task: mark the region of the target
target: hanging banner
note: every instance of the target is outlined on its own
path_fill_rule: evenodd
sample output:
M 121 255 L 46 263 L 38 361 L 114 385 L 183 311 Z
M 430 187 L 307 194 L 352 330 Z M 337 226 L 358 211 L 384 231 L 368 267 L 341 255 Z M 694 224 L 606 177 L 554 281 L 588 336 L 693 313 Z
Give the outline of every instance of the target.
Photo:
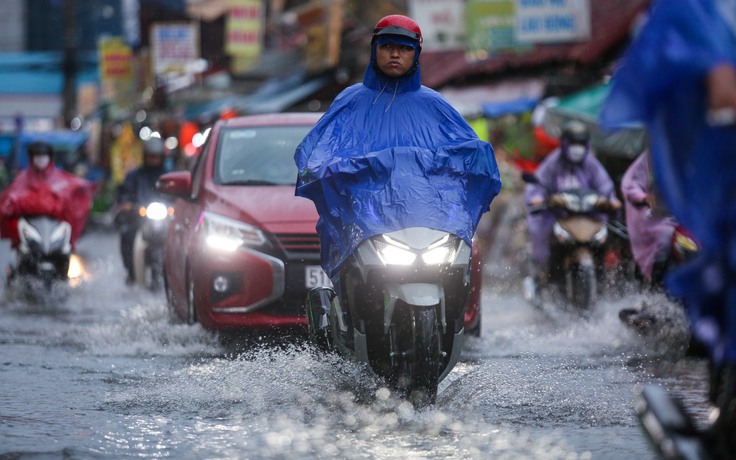
M 589 0 L 516 0 L 516 41 L 530 43 L 553 43 L 586 40 L 590 38 L 591 29 L 590 10 Z
M 198 28 L 194 23 L 161 23 L 153 25 L 150 38 L 152 51 L 153 70 L 156 76 L 170 76 L 185 75 L 191 73 L 191 66 L 200 58 Z
M 422 50 L 426 51 L 458 49 L 464 48 L 465 24 L 464 18 L 465 0 L 409 0 L 409 16 L 416 20 L 421 26 L 423 38 Z
M 528 48 L 528 45 L 521 45 L 516 39 L 516 0 L 468 0 L 465 9 L 466 37 L 467 49 L 472 52 L 484 51 L 492 54 L 499 51 L 514 50 L 522 50 Z
M 262 2 L 259 0 L 230 0 L 225 30 L 225 49 L 226 53 L 232 56 L 246 57 L 255 57 L 260 55 L 263 30 L 263 17 Z
M 132 50 L 124 41 L 123 37 L 106 37 L 100 39 L 98 44 L 100 81 L 102 93 L 102 99 L 115 102 L 118 107 L 129 107 L 135 103 L 136 93 L 134 74 L 134 62 Z

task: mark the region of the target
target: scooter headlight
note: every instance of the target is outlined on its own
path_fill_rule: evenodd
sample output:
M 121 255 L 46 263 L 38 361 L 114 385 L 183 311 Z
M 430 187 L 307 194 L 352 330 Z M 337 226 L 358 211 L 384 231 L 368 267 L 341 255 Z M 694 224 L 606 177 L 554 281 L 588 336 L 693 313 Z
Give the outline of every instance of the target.
M 456 246 L 454 239 L 450 239 L 450 235 L 445 235 L 444 237 L 431 245 L 428 248 L 422 255 L 423 262 L 428 265 L 437 265 L 445 263 L 450 263 L 454 259 L 456 252 Z
M 382 235 L 380 239 L 373 240 L 380 259 L 386 265 L 403 265 L 405 266 L 414 264 L 419 256 L 424 264 L 429 265 L 436 265 L 452 262 L 456 254 L 456 241 L 448 235 L 433 243 L 425 249 L 421 251 L 412 250 L 409 246 L 397 241 L 386 235 Z
M 570 243 L 574 241 L 573 236 L 562 227 L 559 223 L 555 223 L 553 227 L 553 233 L 557 240 L 561 243 Z
M 255 247 L 265 245 L 267 241 L 262 231 L 251 225 L 232 219 L 212 213 L 204 212 L 202 218 L 202 227 L 204 232 L 206 245 L 211 248 L 228 252 L 232 252 L 243 246 L 248 246 Z
M 151 202 L 142 212 L 142 216 L 146 217 L 149 219 L 157 221 L 166 219 L 170 213 L 169 208 L 164 204 L 160 202 Z
M 391 238 L 386 235 L 382 235 L 382 239 L 378 239 L 374 240 L 374 244 L 379 257 L 385 265 L 409 265 L 413 264 L 417 257 L 417 254 L 411 251 L 409 247 Z
M 29 243 L 40 243 L 42 239 L 41 235 L 36 228 L 31 225 L 26 219 L 22 217 L 18 219 L 18 231 L 21 241 L 21 245 L 27 247 Z
M 592 242 L 598 245 L 601 245 L 605 243 L 607 239 L 608 233 L 608 228 L 604 225 L 603 225 L 600 230 L 595 233 L 592 238 Z

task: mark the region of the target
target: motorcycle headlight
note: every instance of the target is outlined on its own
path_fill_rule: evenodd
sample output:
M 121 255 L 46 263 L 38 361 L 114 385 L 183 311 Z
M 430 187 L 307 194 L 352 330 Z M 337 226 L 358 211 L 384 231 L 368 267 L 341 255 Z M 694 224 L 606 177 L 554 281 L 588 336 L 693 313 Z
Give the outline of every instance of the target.
M 36 228 L 31 225 L 27 220 L 22 217 L 18 219 L 18 231 L 20 238 L 22 244 L 26 245 L 30 242 L 35 242 L 40 243 L 42 239 L 41 235 Z
M 560 243 L 569 243 L 574 241 L 572 235 L 564 229 L 562 227 L 559 223 L 555 223 L 553 227 L 553 233 L 554 235 Z
M 247 246 L 256 247 L 264 245 L 267 241 L 262 231 L 251 225 L 230 218 L 206 212 L 202 216 L 202 226 L 204 233 L 206 245 L 211 248 L 221 250 L 228 252 L 232 252 L 243 246 Z
M 53 231 L 50 236 L 51 243 L 63 242 L 65 243 L 70 241 L 71 237 L 71 227 L 69 223 L 65 222 L 61 222 Z
M 600 230 L 595 233 L 592 238 L 592 242 L 596 244 L 600 245 L 604 244 L 607 239 L 608 232 L 608 228 L 604 225 L 605 226 L 602 226 Z
M 444 237 L 431 245 L 427 249 L 422 255 L 422 259 L 426 265 L 437 265 L 445 263 L 450 263 L 454 259 L 456 246 L 455 242 L 449 235 L 445 235 Z
M 382 235 L 382 239 L 378 239 L 374 241 L 375 248 L 382 262 L 386 265 L 409 265 L 413 264 L 417 257 L 417 254 L 411 251 L 409 247 L 391 238 L 386 235 Z
M 152 202 L 146 207 L 143 215 L 149 219 L 158 221 L 159 220 L 163 220 L 167 218 L 169 214 L 169 210 L 167 206 L 160 202 Z
M 403 265 L 405 266 L 414 264 L 420 255 L 423 263 L 427 265 L 436 265 L 452 262 L 456 254 L 456 241 L 448 235 L 433 243 L 421 252 L 412 250 L 409 246 L 395 240 L 386 235 L 382 235 L 380 239 L 374 240 L 374 245 L 382 262 L 386 265 Z

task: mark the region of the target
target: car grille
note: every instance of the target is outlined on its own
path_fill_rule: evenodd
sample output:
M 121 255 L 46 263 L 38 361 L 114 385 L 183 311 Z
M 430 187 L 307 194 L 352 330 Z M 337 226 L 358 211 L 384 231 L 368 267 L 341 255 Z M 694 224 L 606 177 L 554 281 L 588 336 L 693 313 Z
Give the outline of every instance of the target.
M 315 234 L 275 234 L 277 240 L 284 251 L 288 259 L 301 258 L 306 254 L 319 254 L 320 248 L 320 244 L 319 237 Z

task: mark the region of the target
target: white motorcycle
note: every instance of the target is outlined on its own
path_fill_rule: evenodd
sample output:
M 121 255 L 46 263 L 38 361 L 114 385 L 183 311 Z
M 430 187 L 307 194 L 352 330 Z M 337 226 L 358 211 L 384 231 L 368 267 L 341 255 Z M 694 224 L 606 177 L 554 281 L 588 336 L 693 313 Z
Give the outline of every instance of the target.
M 17 223 L 20 242 L 16 252 L 16 259 L 8 274 L 8 289 L 11 296 L 22 295 L 29 299 L 39 300 L 54 287 L 68 285 L 70 264 L 72 261 L 71 226 L 68 222 L 59 220 L 46 216 L 25 216 L 19 218 Z
M 391 386 L 419 407 L 435 401 L 439 382 L 454 368 L 460 356 L 464 340 L 464 311 L 470 288 L 470 264 L 471 248 L 461 238 L 446 232 L 420 227 L 414 227 L 372 237 L 361 243 L 340 270 L 339 296 L 331 287 L 316 287 L 308 293 L 306 302 L 309 334 L 312 340 L 321 347 L 356 359 L 366 364 L 376 374 L 386 379 Z

